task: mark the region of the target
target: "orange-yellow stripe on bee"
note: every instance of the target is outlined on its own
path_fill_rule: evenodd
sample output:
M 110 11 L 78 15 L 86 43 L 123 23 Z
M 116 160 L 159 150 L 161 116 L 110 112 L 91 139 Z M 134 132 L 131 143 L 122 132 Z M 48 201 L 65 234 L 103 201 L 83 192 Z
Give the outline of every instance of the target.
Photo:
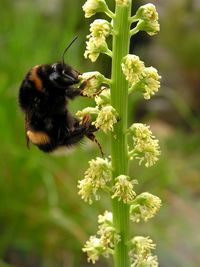
M 39 65 L 36 65 L 35 68 L 34 66 L 30 72 L 30 77 L 29 75 L 30 80 L 32 80 L 35 84 L 37 90 L 41 91 L 43 87 L 43 84 L 41 79 L 38 75 L 37 71 L 39 67 Z
M 29 130 L 28 129 L 27 133 L 26 133 L 30 141 L 34 144 L 39 145 L 46 144 L 50 142 L 50 138 L 49 137 L 46 133 L 42 132 L 36 132 Z

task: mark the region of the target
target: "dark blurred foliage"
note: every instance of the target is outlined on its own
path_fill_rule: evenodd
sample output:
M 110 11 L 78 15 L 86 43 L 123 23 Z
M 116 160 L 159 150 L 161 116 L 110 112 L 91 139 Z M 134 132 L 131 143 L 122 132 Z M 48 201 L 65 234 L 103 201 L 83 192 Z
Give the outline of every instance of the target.
M 59 60 L 66 45 L 78 34 L 78 39 L 66 56 L 66 61 L 80 71 L 100 70 L 109 77 L 110 71 L 110 59 L 103 55 L 94 65 L 82 57 L 85 47 L 85 37 L 88 33 L 89 25 L 93 18 L 85 20 L 81 7 L 84 1 L 74 0 L 0 0 L 0 50 L 0 138 L 1 142 L 0 155 L 0 259 L 0 267 L 44 267 L 59 266 L 68 267 L 89 266 L 80 248 L 90 235 L 95 233 L 97 225 L 97 215 L 110 207 L 110 201 L 103 196 L 100 202 L 90 206 L 82 202 L 77 193 L 77 181 L 82 178 L 89 159 L 99 155 L 99 151 L 95 145 L 86 140 L 66 156 L 58 157 L 42 153 L 32 146 L 29 152 L 25 146 L 23 115 L 20 111 L 17 102 L 18 89 L 23 78 L 28 69 L 37 64 L 52 62 Z M 188 0 L 166 1 L 156 0 L 156 4 L 160 13 L 161 31 L 157 36 L 150 37 L 141 32 L 131 41 L 131 53 L 137 53 L 148 66 L 152 65 L 158 68 L 162 76 L 162 86 L 159 94 L 149 101 L 143 101 L 141 95 L 137 94 L 130 97 L 130 109 L 129 118 L 130 122 L 139 120 L 150 124 L 155 134 L 161 140 L 162 156 L 157 166 L 147 169 L 140 167 L 135 163 L 131 164 L 130 169 L 132 177 L 139 180 L 138 192 L 149 191 L 160 196 L 163 201 L 163 206 L 158 216 L 148 223 L 133 226 L 133 234 L 150 235 L 156 242 L 161 267 L 193 267 L 200 266 L 199 250 L 200 246 L 199 224 L 200 218 L 200 164 L 199 160 L 200 148 L 200 134 L 199 130 L 200 114 L 200 4 L 198 0 Z M 80 99 L 71 103 L 71 108 L 74 112 L 92 103 L 90 100 Z M 99 140 L 107 150 L 108 136 L 97 134 Z M 96 266 L 109 266 L 109 262 L 101 260 Z M 134 1 L 134 11 L 140 4 L 148 2 Z M 108 1 L 111 8 L 114 1 Z M 99 13 L 96 17 L 102 17 Z

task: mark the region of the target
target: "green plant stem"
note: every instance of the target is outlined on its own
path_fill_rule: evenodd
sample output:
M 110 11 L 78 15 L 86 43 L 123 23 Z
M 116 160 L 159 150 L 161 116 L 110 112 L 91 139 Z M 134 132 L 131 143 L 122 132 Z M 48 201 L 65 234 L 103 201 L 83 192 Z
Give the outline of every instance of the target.
M 111 102 L 113 107 L 115 108 L 119 115 L 119 121 L 114 128 L 111 138 L 111 145 L 112 165 L 113 169 L 112 173 L 113 179 L 113 183 L 115 182 L 115 178 L 121 174 L 128 175 L 128 162 L 127 139 L 126 131 L 127 127 L 128 94 L 128 84 L 122 71 L 121 66 L 122 58 L 129 53 L 130 35 L 130 26 L 131 0 L 128 6 L 116 5 L 115 16 L 113 20 L 114 35 L 113 36 L 113 45 L 112 68 Z M 121 237 L 121 241 L 115 244 L 114 263 L 115 267 L 129 267 L 130 263 L 128 253 L 129 227 L 129 206 L 114 198 L 112 201 L 113 213 L 113 220 L 114 224 Z

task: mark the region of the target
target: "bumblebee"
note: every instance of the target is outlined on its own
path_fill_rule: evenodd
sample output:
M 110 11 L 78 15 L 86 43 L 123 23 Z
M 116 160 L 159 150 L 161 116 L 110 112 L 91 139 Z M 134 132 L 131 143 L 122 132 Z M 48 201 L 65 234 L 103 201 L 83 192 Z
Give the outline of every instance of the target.
M 77 88 L 73 87 L 80 82 L 79 77 L 80 73 L 72 68 L 72 67 L 64 63 L 64 55 L 68 49 L 76 39 L 76 37 L 65 50 L 62 56 L 62 61 L 57 63 L 37 65 L 32 68 L 26 75 L 24 80 L 23 80 L 19 90 L 19 105 L 21 109 L 25 114 L 25 131 L 28 148 L 30 142 L 37 146 L 41 150 L 45 152 L 52 152 L 58 149 L 66 147 L 70 147 L 78 143 L 85 136 L 98 144 L 101 150 L 100 145 L 96 139 L 94 133 L 97 130 L 95 126 L 91 124 L 90 116 L 86 116 L 81 123 L 69 110 L 67 106 L 69 100 L 82 95 L 84 84 Z

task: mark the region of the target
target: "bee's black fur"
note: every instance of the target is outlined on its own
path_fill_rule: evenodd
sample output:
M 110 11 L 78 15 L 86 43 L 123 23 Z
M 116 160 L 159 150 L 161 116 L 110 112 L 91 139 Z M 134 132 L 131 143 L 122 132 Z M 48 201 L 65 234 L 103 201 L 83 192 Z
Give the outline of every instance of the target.
M 72 86 L 79 83 L 79 73 L 66 64 L 62 63 L 56 63 L 50 65 L 46 64 L 33 67 L 27 74 L 21 85 L 19 92 L 19 104 L 22 110 L 25 114 L 25 128 L 28 145 L 30 141 L 39 147 L 38 148 L 46 152 L 51 152 L 59 148 L 64 146 L 68 147 L 77 144 L 85 135 L 92 140 L 95 140 L 94 132 L 98 130 L 93 126 L 88 118 L 85 119 L 81 125 L 80 121 L 69 112 L 67 105 L 68 100 L 73 98 L 81 94 L 82 88 L 75 88 Z

